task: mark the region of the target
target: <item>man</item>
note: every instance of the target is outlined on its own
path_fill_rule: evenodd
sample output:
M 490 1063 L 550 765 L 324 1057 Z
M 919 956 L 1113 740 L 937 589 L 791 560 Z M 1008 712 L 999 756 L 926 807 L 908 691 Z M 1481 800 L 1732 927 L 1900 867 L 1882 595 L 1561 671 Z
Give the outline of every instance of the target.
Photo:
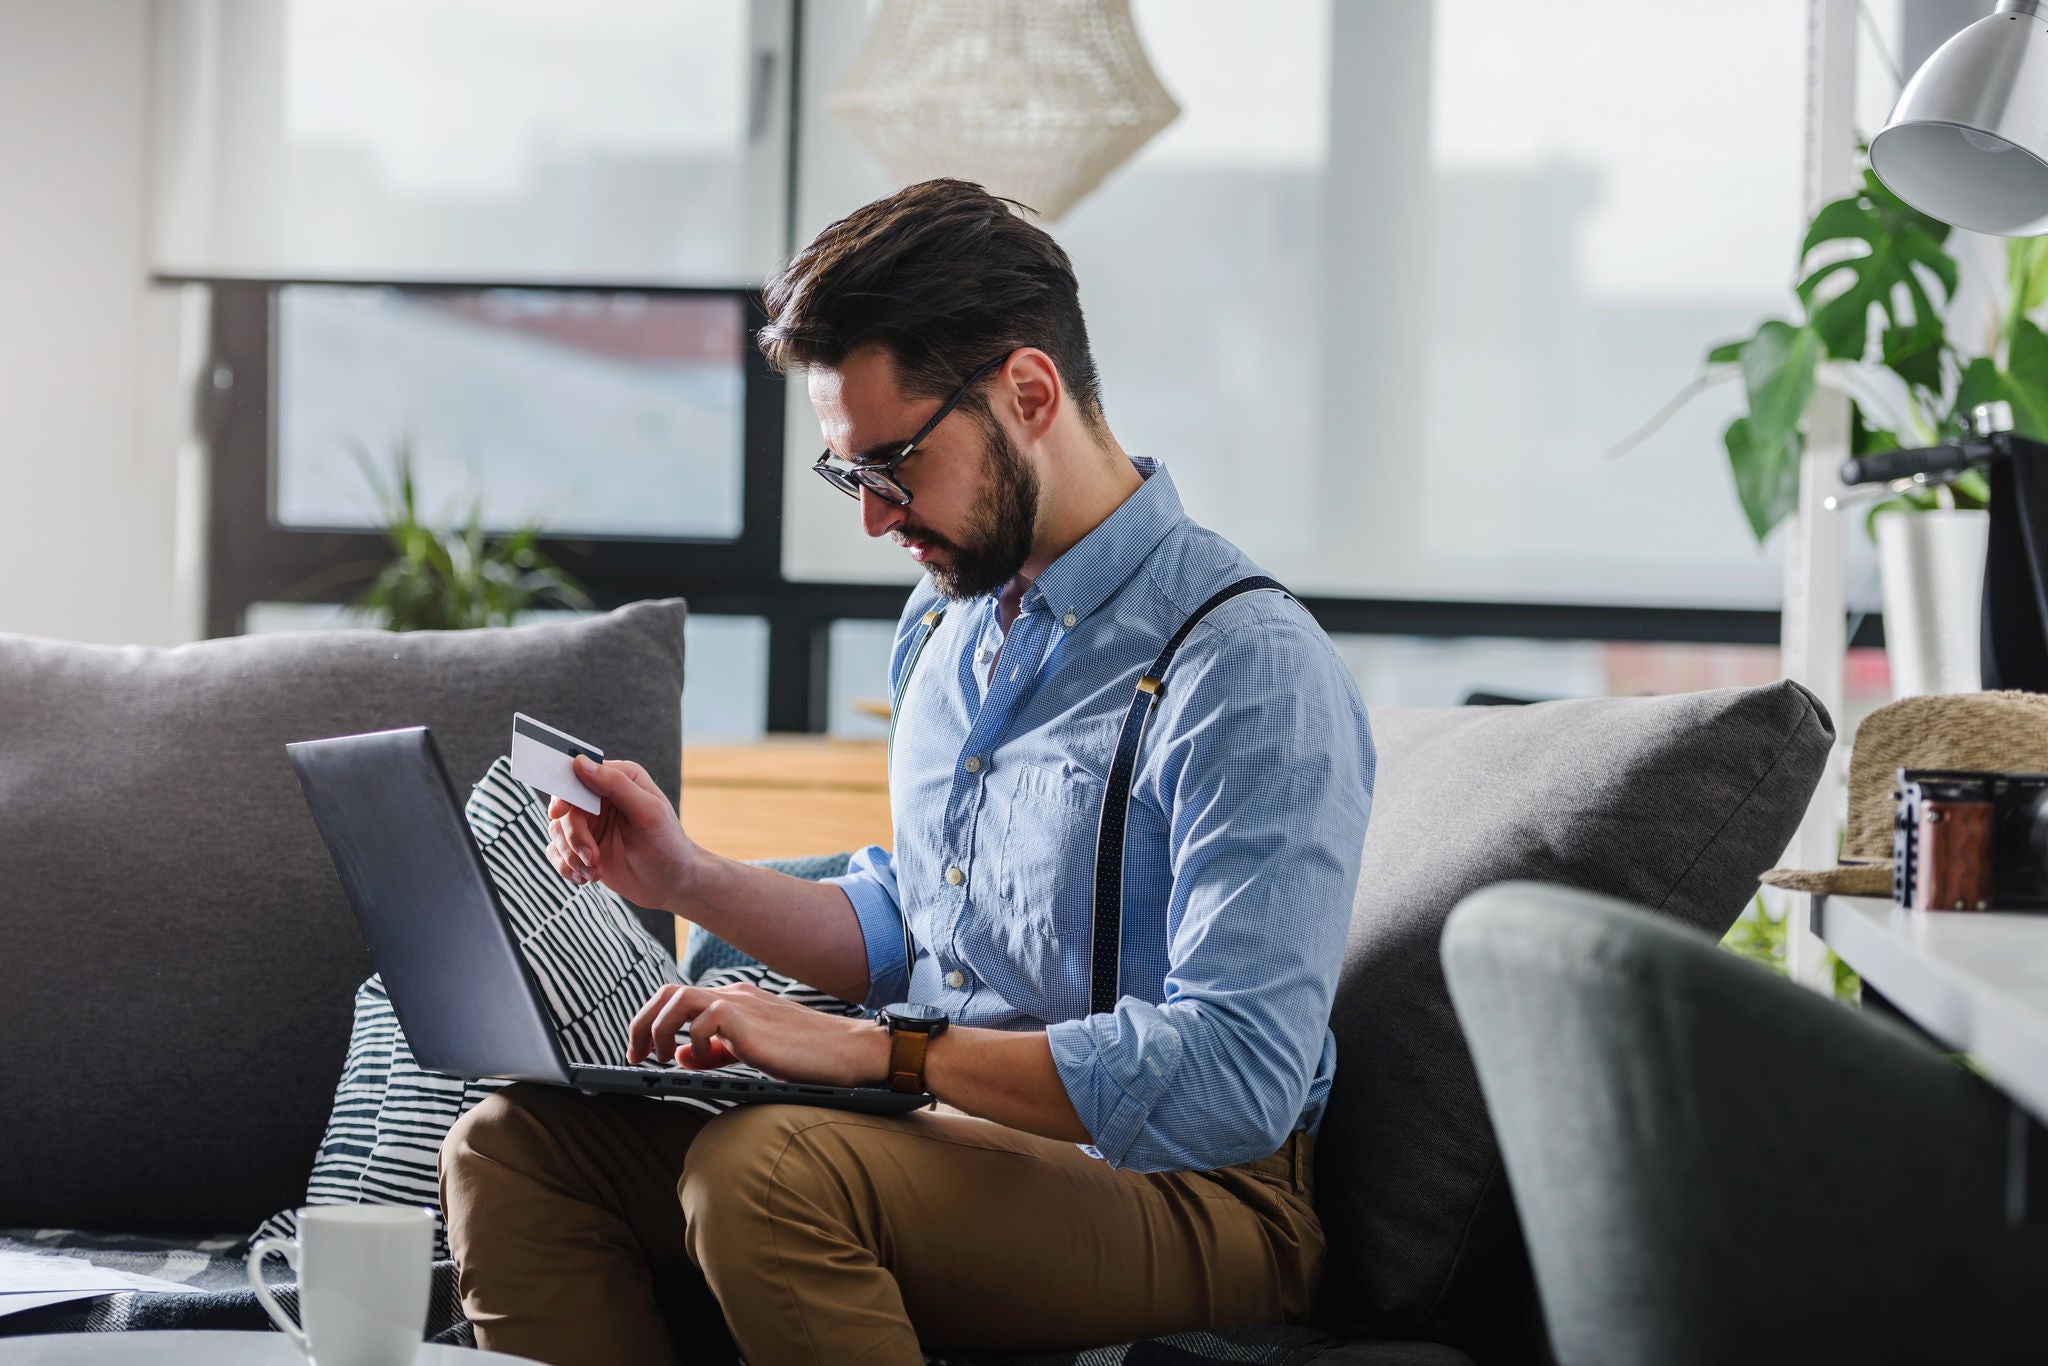
M 932 180 L 867 206 L 823 231 L 769 286 L 761 347 L 778 368 L 803 370 L 829 447 L 819 472 L 859 500 L 866 533 L 890 536 L 927 570 L 898 623 L 891 791 L 897 845 L 861 851 L 845 878 L 812 884 L 712 855 L 687 838 L 667 801 L 634 763 L 577 764 L 607 809 L 599 821 L 556 801 L 549 856 L 561 874 L 685 916 L 773 967 L 847 1000 L 947 1019 L 911 1046 L 909 1028 L 820 1013 L 752 989 L 664 988 L 634 1019 L 628 1053 L 712 1068 L 738 1059 L 782 1078 L 846 1085 L 908 1081 L 941 1107 L 887 1119 L 809 1106 L 742 1106 L 715 1118 L 649 1099 L 515 1085 L 476 1108 L 442 1148 L 443 1197 L 466 1310 L 485 1346 L 553 1363 L 687 1360 L 694 1344 L 671 1338 L 653 1278 L 702 1276 L 751 1365 L 922 1362 L 921 1351 L 1079 1347 L 1207 1326 L 1298 1320 L 1308 1310 L 1324 1247 L 1311 1196 L 1310 1151 L 1336 1060 L 1327 1024 L 1368 815 L 1374 757 L 1363 705 L 1331 645 L 1304 610 L 1277 591 L 1249 591 L 1216 608 L 1187 637 L 1158 691 L 1131 782 L 1113 1009 L 1089 1011 L 1098 819 L 1125 709 L 1162 646 L 1214 592 L 1256 571 L 1238 550 L 1186 518 L 1164 468 L 1124 454 L 1106 424 L 1070 261 L 1049 236 L 975 185 Z

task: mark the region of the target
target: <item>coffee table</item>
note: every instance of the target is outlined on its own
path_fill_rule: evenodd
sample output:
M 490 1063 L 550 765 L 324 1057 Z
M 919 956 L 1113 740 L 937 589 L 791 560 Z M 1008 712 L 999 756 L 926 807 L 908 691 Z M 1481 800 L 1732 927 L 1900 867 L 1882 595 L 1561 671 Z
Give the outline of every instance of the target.
M 0 1366 L 126 1366 L 130 1363 L 150 1363 L 154 1366 L 305 1366 L 305 1360 L 282 1333 L 266 1331 L 140 1331 L 33 1335 L 0 1338 Z M 489 1362 L 534 1364 L 529 1359 L 468 1348 L 422 1344 L 413 1366 L 485 1366 Z

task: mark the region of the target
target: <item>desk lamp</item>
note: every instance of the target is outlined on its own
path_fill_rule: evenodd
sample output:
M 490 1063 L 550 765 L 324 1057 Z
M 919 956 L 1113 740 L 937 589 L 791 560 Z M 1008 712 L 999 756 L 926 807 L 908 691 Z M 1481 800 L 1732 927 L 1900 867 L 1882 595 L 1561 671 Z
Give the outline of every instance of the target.
M 2048 0 L 2001 0 L 1994 13 L 1967 26 L 1941 46 L 1906 84 L 1887 122 L 1869 145 L 1870 167 L 1889 189 L 1919 211 L 1965 229 L 2008 237 L 2048 234 L 2048 13 Z

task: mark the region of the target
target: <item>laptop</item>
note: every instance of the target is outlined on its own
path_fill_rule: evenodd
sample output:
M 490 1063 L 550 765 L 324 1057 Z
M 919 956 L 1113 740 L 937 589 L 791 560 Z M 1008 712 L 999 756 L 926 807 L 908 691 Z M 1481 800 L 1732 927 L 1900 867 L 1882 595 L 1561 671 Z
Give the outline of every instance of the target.
M 434 739 L 425 726 L 287 744 L 288 756 L 413 1053 L 427 1069 L 465 1078 L 501 1078 L 574 1087 L 582 1091 L 687 1096 L 713 1100 L 818 1105 L 879 1114 L 900 1114 L 934 1103 L 934 1097 L 875 1087 L 848 1088 L 780 1081 L 743 1067 L 696 1071 L 671 1065 L 600 1065 L 568 1060 L 469 828 Z

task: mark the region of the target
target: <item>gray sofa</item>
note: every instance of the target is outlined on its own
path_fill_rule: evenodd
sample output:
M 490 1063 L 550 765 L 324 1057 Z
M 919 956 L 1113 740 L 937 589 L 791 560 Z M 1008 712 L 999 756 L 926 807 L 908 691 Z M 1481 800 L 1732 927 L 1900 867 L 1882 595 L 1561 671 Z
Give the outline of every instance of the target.
M 646 764 L 665 792 L 678 792 L 683 604 L 651 601 L 583 622 L 459 634 L 340 633 L 214 641 L 172 650 L 114 649 L 0 636 L 0 973 L 10 1044 L 0 1055 L 0 1227 L 220 1238 L 219 1248 L 301 1197 L 348 1038 L 351 992 L 371 969 L 282 755 L 287 739 L 422 722 L 435 728 L 458 785 L 473 781 L 505 746 L 510 712 L 527 709 Z M 1254 1359 L 1365 1363 L 1541 1360 L 1545 1350 L 1528 1266 L 1491 1128 L 1436 957 L 1444 918 L 1465 893 L 1511 878 L 1550 882 L 1617 896 L 1720 934 L 1791 837 L 1834 738 L 1829 720 L 1806 691 L 1784 683 L 1658 699 L 1587 700 L 1517 708 L 1373 711 L 1379 783 L 1335 1015 L 1340 1070 L 1318 1149 L 1318 1198 L 1332 1242 L 1318 1338 Z M 0 1318 L 0 1334 L 39 1326 Z

